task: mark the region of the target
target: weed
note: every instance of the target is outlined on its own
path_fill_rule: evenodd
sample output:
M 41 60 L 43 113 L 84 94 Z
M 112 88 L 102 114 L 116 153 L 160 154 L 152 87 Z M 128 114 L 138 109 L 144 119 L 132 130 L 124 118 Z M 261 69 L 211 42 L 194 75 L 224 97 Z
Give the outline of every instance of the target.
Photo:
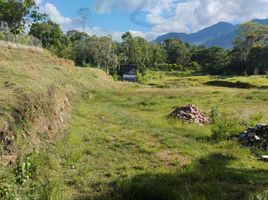
M 229 139 L 236 134 L 240 133 L 243 129 L 244 128 L 240 119 L 232 113 L 224 112 L 219 112 L 219 110 L 217 109 L 213 109 L 211 113 L 212 122 L 211 129 L 212 134 L 211 137 L 212 140 L 218 142 L 222 140 Z
M 27 156 L 26 160 L 19 163 L 17 168 L 16 171 L 17 182 L 22 185 L 26 183 L 26 181 L 28 181 L 32 176 L 34 169 L 31 164 L 28 157 Z
M 5 182 L 1 182 L 0 180 L 0 199 L 3 200 L 14 200 L 16 199 L 16 195 L 14 185 L 9 184 Z
M 264 116 L 262 112 L 257 112 L 259 113 L 255 113 L 251 115 L 250 116 L 248 121 L 248 125 L 252 127 L 253 127 L 255 126 L 263 120 Z
M 42 187 L 40 195 L 40 199 L 53 200 L 60 200 L 64 199 L 64 191 L 63 184 L 58 181 L 52 180 L 50 177 Z

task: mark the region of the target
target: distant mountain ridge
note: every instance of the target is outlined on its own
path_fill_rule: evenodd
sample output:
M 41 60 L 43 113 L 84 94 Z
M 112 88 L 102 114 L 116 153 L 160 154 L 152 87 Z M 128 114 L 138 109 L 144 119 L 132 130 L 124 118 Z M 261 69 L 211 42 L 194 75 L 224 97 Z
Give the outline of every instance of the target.
M 239 25 L 234 25 L 230 23 L 226 22 L 220 22 L 218 23 L 203 29 L 195 33 L 188 34 L 184 33 L 168 33 L 158 37 L 152 42 L 156 42 L 161 43 L 165 40 L 171 38 L 177 38 L 182 40 L 190 44 L 199 45 L 203 45 L 207 47 L 216 46 L 222 47 L 227 49 L 232 48 L 233 44 L 233 40 L 235 39 Z M 268 25 L 268 19 L 253 19 L 252 22 Z

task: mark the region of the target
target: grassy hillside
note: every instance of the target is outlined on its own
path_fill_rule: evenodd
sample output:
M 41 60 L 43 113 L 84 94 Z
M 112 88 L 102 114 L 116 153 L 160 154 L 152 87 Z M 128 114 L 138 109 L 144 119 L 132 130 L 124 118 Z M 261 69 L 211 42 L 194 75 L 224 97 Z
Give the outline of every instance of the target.
M 60 60 L 48 54 L 43 55 L 26 52 L 17 54 L 14 50 L 4 51 L 0 50 L 1 54 L 1 85 L 1 118 L 7 120 L 11 127 L 5 134 L 15 133 L 14 145 L 13 149 L 2 151 L 18 157 L 14 164 L 0 168 L 0 198 L 5 199 L 49 199 L 136 200 L 219 199 L 266 199 L 268 190 L 268 164 L 259 160 L 259 156 L 264 153 L 241 146 L 231 138 L 225 138 L 217 142 L 211 139 L 214 125 L 201 126 L 167 119 L 167 115 L 177 106 L 195 104 L 209 114 L 216 106 L 222 114 L 222 120 L 215 126 L 222 127 L 221 134 L 228 134 L 234 130 L 238 132 L 255 123 L 264 123 L 268 121 L 268 91 L 257 87 L 245 89 L 210 86 L 205 83 L 219 77 L 195 76 L 182 76 L 178 74 L 154 74 L 144 80 L 145 85 L 116 83 L 102 71 L 92 69 L 74 68 L 69 61 Z M 60 123 L 59 116 L 64 122 L 64 126 Z M 255 77 L 264 81 L 266 77 Z M 245 78 L 236 77 L 239 81 Z
M 114 81 L 101 70 L 88 68 L 79 68 L 75 67 L 72 61 L 57 58 L 48 52 L 43 53 L 9 48 L 1 48 L 0 51 L 0 138 L 0 156 L 1 154 L 0 167 L 5 170 L 0 172 L 2 173 L 0 181 L 6 174 L 5 166 L 11 163 L 19 163 L 24 163 L 24 159 L 35 150 L 38 151 L 45 148 L 50 148 L 49 143 L 55 139 L 59 133 L 63 132 L 68 120 L 69 112 L 73 103 L 77 100 L 90 98 L 94 93 L 118 87 Z M 14 172 L 15 168 L 11 167 L 11 174 L 17 176 Z M 0 198 L 2 193 L 6 189 L 0 188 Z M 15 185 L 11 184 L 12 188 Z

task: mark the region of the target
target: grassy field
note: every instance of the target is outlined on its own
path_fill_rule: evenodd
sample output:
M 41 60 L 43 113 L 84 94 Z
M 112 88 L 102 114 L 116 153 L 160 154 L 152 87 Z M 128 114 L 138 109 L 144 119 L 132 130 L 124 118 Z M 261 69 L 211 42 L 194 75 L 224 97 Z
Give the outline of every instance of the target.
M 268 92 L 260 87 L 268 84 L 268 78 L 264 76 L 257 77 L 220 77 L 226 81 L 235 82 L 239 81 L 259 86 L 249 89 L 209 86 L 206 82 L 220 79 L 219 77 L 184 75 L 175 73 L 157 73 L 153 72 L 143 79 L 143 84 L 127 84 L 114 82 L 103 73 L 97 70 L 83 69 L 78 69 L 63 77 L 53 71 L 53 65 L 44 64 L 47 68 L 43 74 L 55 74 L 62 81 L 67 81 L 63 85 L 57 82 L 59 89 L 74 93 L 83 86 L 81 93 L 87 95 L 77 95 L 70 108 L 67 122 L 63 132 L 52 139 L 39 137 L 40 139 L 48 140 L 45 145 L 21 156 L 16 165 L 11 165 L 0 170 L 0 197 L 8 199 L 19 197 L 23 199 L 71 199 L 84 200 L 88 199 L 97 200 L 145 200 L 226 199 L 268 199 L 268 164 L 259 160 L 259 156 L 262 152 L 242 147 L 232 139 L 223 139 L 218 142 L 211 140 L 212 130 L 211 125 L 201 126 L 167 119 L 167 115 L 177 106 L 194 104 L 209 114 L 213 108 L 217 108 L 222 113 L 228 113 L 222 120 L 222 124 L 233 126 L 239 124 L 238 129 L 243 130 L 250 123 L 254 123 L 253 116 L 262 113 L 263 118 L 258 118 L 259 123 L 268 123 Z M 25 80 L 30 80 L 38 84 L 40 80 L 33 80 L 30 74 L 28 78 L 23 78 L 20 72 L 20 78 L 15 83 L 23 88 L 27 88 Z M 49 86 L 55 78 L 47 78 L 44 82 L 39 83 L 45 87 Z M 7 99 L 13 98 L 11 94 L 3 97 L 6 107 L 13 108 L 7 104 Z M 25 145 L 22 138 L 16 142 Z M 2 67 L 7 70 L 4 63 L 0 63 Z M 10 77 L 7 73 L 0 75 Z

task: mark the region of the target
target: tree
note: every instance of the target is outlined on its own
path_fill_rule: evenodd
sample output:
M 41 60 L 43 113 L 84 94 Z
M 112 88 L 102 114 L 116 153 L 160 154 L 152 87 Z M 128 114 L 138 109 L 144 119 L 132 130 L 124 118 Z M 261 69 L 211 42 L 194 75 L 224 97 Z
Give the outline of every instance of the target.
M 219 75 L 222 74 L 230 72 L 228 71 L 230 70 L 226 68 L 229 66 L 230 62 L 229 52 L 226 50 L 222 48 L 218 47 L 213 47 L 209 48 L 199 48 L 199 49 L 192 52 L 191 60 L 197 62 L 201 67 L 203 72 L 215 75 Z
M 162 45 L 155 43 L 151 43 L 153 44 L 149 44 L 149 65 L 148 67 L 152 69 L 156 69 L 157 66 L 161 64 L 164 64 L 166 62 L 166 58 L 167 56 L 165 50 Z
M 45 22 L 33 24 L 30 30 L 29 34 L 34 36 L 41 40 L 42 42 L 43 47 L 48 49 L 55 53 L 59 56 L 63 56 L 62 53 L 62 51 L 70 46 L 70 40 L 61 30 L 59 25 L 51 21 L 46 21 L 48 22 Z
M 22 33 L 25 29 L 26 26 L 30 26 L 32 23 L 36 23 L 44 19 L 45 15 L 38 12 L 38 8 L 34 0 L 0 0 L 0 31 L 9 32 L 16 34 Z
M 114 71 L 118 64 L 118 59 L 116 53 L 116 45 L 112 40 L 112 39 L 108 37 L 104 37 L 98 38 L 95 36 L 91 37 L 89 37 L 85 40 L 78 41 L 74 44 L 73 53 L 75 58 L 75 62 L 79 65 L 84 65 L 82 66 L 90 65 L 94 67 L 102 68 L 103 69 L 108 73 Z
M 137 61 L 137 52 L 136 54 L 137 44 L 135 40 L 134 40 L 131 33 L 130 32 L 126 32 L 126 33 L 122 35 L 122 38 L 123 42 L 121 44 L 119 52 L 120 54 L 120 62 L 126 64 L 138 64 Z
M 250 72 L 247 63 L 248 57 L 252 49 L 253 48 L 259 46 L 264 46 L 267 41 L 268 37 L 268 26 L 250 22 L 240 25 L 238 32 L 238 35 L 234 42 L 234 49 L 238 54 L 240 60 L 244 66 L 245 72 L 246 73 Z
M 185 44 L 181 40 L 177 39 L 168 39 L 164 41 L 164 47 L 166 51 L 167 55 L 167 62 L 170 64 L 176 64 L 183 65 L 187 65 L 190 60 L 190 59 L 189 51 Z
M 75 30 L 71 30 L 69 31 L 68 31 L 66 35 L 70 38 L 71 42 L 73 42 L 73 43 L 78 41 L 85 40 L 89 38 L 89 35 L 88 34 L 84 32 L 80 32 Z
M 149 45 L 147 41 L 144 38 L 140 37 L 133 37 L 131 33 L 130 32 L 126 32 L 122 37 L 123 42 L 122 43 L 119 48 L 119 53 L 120 63 L 129 64 L 136 64 L 139 66 L 139 70 L 142 71 L 146 69 L 148 67 L 149 63 Z
M 268 59 L 267 61 L 268 53 L 268 48 L 267 46 L 265 47 L 256 47 L 252 48 L 248 56 L 248 64 L 247 62 L 249 73 L 252 74 L 256 75 L 261 74 L 267 74 L 268 72 Z

